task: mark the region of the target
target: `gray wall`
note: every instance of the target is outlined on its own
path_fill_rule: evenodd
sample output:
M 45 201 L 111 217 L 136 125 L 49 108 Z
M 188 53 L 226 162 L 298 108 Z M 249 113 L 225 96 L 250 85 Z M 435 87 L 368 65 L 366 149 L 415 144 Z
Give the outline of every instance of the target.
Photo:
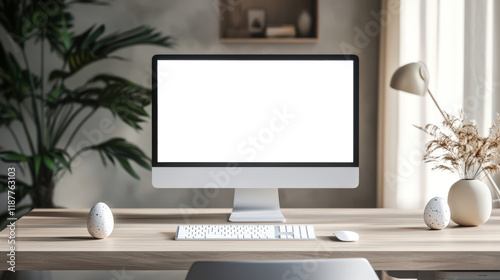
M 139 1 L 123 0 L 114 2 L 111 6 L 90 6 L 80 5 L 75 9 L 76 26 L 79 31 L 93 24 L 105 23 L 108 31 L 123 30 L 143 24 L 154 26 L 166 34 L 171 34 L 177 38 L 178 44 L 174 49 L 145 46 L 131 48 L 121 52 L 129 61 L 108 60 L 87 68 L 69 82 L 76 84 L 80 83 L 96 73 L 104 71 L 124 76 L 144 85 L 150 85 L 150 60 L 152 55 L 160 53 L 172 54 L 191 53 L 201 54 L 212 53 L 230 54 L 234 53 L 301 54 L 320 54 L 356 52 L 360 59 L 360 187 L 354 190 L 336 190 L 314 189 L 280 190 L 282 207 L 376 207 L 376 152 L 377 94 L 379 25 L 374 14 L 380 10 L 380 1 L 364 0 L 347 1 L 333 0 L 320 0 L 320 27 L 319 42 L 312 44 L 221 44 L 218 40 L 218 16 L 215 4 L 217 0 L 187 0 L 167 1 L 145 0 Z M 154 189 L 151 184 L 151 172 L 139 168 L 140 181 L 131 178 L 121 168 L 103 167 L 97 154 L 85 155 L 82 161 L 75 166 L 72 174 L 67 174 L 60 179 L 55 196 L 55 204 L 65 207 L 80 207 L 87 208 L 99 201 L 105 202 L 112 207 L 178 207 L 181 202 L 191 206 L 194 190 L 187 189 L 179 190 Z M 101 131 L 103 139 L 119 135 L 137 144 L 151 155 L 151 132 L 150 123 L 145 124 L 143 130 L 139 133 L 118 121 L 106 132 Z M 102 138 L 96 131 L 103 120 L 113 118 L 106 112 L 99 112 L 86 125 L 74 143 Z M 224 190 L 215 198 L 210 200 L 208 207 L 231 207 L 233 190 Z M 39 62 L 39 51 L 30 52 L 30 59 L 35 67 Z M 60 65 L 60 61 L 50 60 L 47 69 Z M 2 142 L 7 141 L 2 137 Z

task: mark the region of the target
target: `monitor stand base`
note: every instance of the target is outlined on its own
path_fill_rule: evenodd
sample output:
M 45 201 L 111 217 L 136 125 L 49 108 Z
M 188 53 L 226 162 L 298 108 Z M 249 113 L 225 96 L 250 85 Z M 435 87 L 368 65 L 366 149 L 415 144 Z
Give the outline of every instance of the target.
M 283 222 L 286 220 L 280 210 L 278 189 L 267 189 L 251 188 L 253 189 L 235 188 L 233 210 L 231 216 L 229 217 L 229 221 L 234 222 Z

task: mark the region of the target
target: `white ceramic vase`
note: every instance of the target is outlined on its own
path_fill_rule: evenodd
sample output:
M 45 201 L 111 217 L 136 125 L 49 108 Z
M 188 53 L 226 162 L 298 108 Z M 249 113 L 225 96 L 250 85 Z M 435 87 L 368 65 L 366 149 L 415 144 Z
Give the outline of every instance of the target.
M 310 14 L 305 10 L 303 11 L 302 11 L 298 18 L 297 26 L 298 32 L 301 37 L 306 37 L 310 35 L 312 24 L 312 19 Z
M 459 180 L 451 186 L 448 197 L 448 202 L 451 214 L 451 220 L 460 225 L 465 226 L 478 226 L 486 222 L 490 217 L 492 210 L 492 199 L 490 191 L 487 185 L 478 180 Z

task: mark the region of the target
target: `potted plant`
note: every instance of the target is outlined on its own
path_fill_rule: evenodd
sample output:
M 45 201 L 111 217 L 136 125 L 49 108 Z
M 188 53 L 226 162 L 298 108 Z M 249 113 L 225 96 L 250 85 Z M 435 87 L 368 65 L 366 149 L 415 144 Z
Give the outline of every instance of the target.
M 497 115 L 497 122 L 490 128 L 488 137 L 480 137 L 477 125 L 474 121 L 467 122 L 463 112 L 458 116 L 453 116 L 444 112 L 444 120 L 441 128 L 432 124 L 428 124 L 424 128 L 416 126 L 434 139 L 427 143 L 424 158 L 425 163 L 434 163 L 433 170 L 443 170 L 453 172 L 461 179 L 451 186 L 448 197 L 448 203 L 450 207 L 451 219 L 459 225 L 468 226 L 477 226 L 487 221 L 491 215 L 492 201 L 490 190 L 481 180 L 484 174 L 500 172 L 500 155 L 499 151 L 500 143 L 500 115 Z
M 14 49 L 11 53 L 0 43 L 0 127 L 3 131 L 2 139 L 9 133 L 16 145 L 16 149 L 5 150 L 0 143 L 0 159 L 16 167 L 25 174 L 25 182 L 16 177 L 15 201 L 19 202 L 26 196 L 31 196 L 32 205 L 24 206 L 29 209 L 33 207 L 54 207 L 52 198 L 58 175 L 66 170 L 71 172 L 72 163 L 82 152 L 95 151 L 99 153 L 105 166 L 108 161 L 113 164 L 118 163 L 133 177 L 139 178 L 129 162 L 134 162 L 140 166 L 149 169 L 152 163 L 144 152 L 134 145 L 122 138 L 114 138 L 95 144 L 91 144 L 71 153 L 69 148 L 80 129 L 99 108 L 107 110 L 127 124 L 137 130 L 141 130 L 141 124 L 148 116 L 144 108 L 151 103 L 151 89 L 112 74 L 97 74 L 79 86 L 68 86 L 67 79 L 78 74 L 80 70 L 98 61 L 105 59 L 120 59 L 114 52 L 127 47 L 144 44 L 171 47 L 173 42 L 171 37 L 162 35 L 150 27 L 142 26 L 126 31 L 105 35 L 105 25 L 93 26 L 80 33 L 73 31 L 73 16 L 68 8 L 73 5 L 82 4 L 104 4 L 94 0 L 50 1 L 5 0 L 0 2 L 0 24 L 9 35 Z M 44 52 L 47 47 L 61 59 L 61 68 L 46 72 Z M 41 69 L 34 69 L 27 57 L 27 51 L 41 53 Z M 0 191 L 7 191 L 7 170 L 0 177 Z M 35 41 L 35 47 L 28 50 L 26 46 L 28 41 Z

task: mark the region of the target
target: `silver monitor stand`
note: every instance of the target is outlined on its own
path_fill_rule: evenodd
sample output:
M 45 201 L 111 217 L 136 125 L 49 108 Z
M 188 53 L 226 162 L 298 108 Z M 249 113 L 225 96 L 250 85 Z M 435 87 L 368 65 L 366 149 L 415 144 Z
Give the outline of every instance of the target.
M 284 222 L 285 218 L 281 212 L 280 207 L 278 189 L 261 189 L 257 188 L 253 189 L 245 188 L 235 188 L 233 210 L 231 216 L 229 217 L 229 221 L 234 222 Z

